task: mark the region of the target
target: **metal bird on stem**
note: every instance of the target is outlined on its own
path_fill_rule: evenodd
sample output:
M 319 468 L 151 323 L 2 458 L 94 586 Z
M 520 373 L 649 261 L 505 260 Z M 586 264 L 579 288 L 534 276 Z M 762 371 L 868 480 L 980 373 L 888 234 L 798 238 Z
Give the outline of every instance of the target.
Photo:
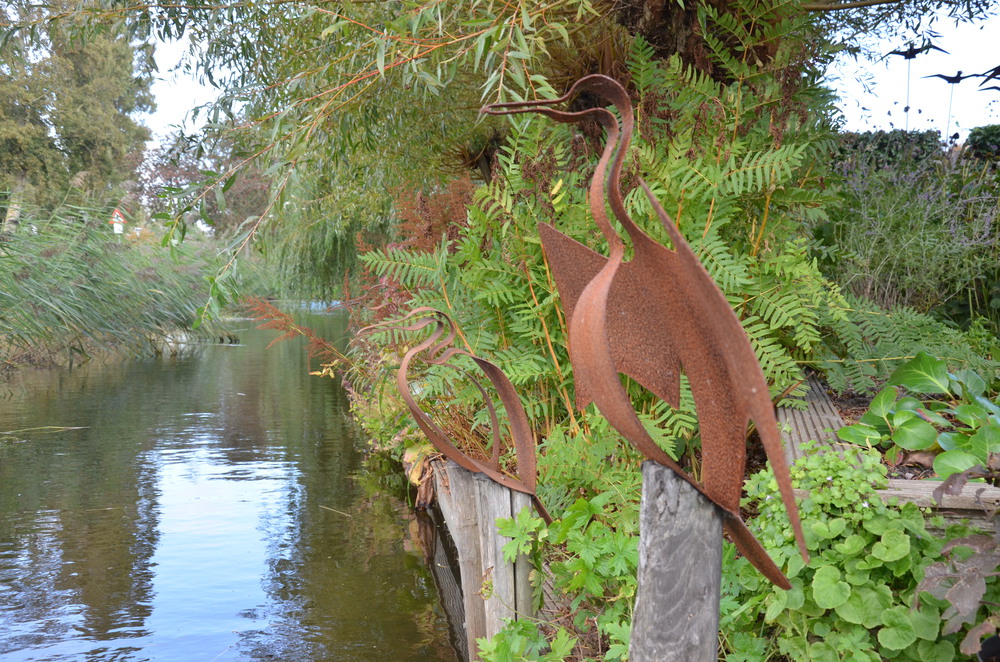
M 969 78 L 980 77 L 980 74 L 971 74 L 963 76 L 960 69 L 955 76 L 940 74 L 936 74 L 923 77 L 926 78 L 936 77 L 942 79 L 952 86 L 950 91 L 949 102 L 948 117 L 945 134 L 947 136 L 950 131 L 950 124 L 952 113 L 952 105 L 954 94 L 954 85 L 955 85 Z
M 745 469 L 747 425 L 754 421 L 772 467 L 803 558 L 808 557 L 782 445 L 766 381 L 746 335 L 730 305 L 646 185 L 639 182 L 671 240 L 673 251 L 658 243 L 639 228 L 626 212 L 620 183 L 622 167 L 634 128 L 633 110 L 626 91 L 614 80 L 600 74 L 579 79 L 567 94 L 555 100 L 496 104 L 481 109 L 488 114 L 539 113 L 560 122 L 575 123 L 593 119 L 606 129 L 607 141 L 589 188 L 588 199 L 592 216 L 609 243 L 609 257 L 604 257 L 547 224 L 538 223 L 543 247 L 568 317 L 570 357 L 575 373 L 577 408 L 593 402 L 610 423 L 645 456 L 672 469 L 723 510 L 726 530 L 742 554 L 773 583 L 787 589 L 789 582 L 740 518 L 739 505 Z M 626 374 L 675 407 L 679 406 L 681 368 L 690 382 L 701 428 L 703 485 L 694 480 L 654 442 L 637 416 L 618 375 Z M 609 100 L 618 109 L 622 123 L 605 107 L 569 112 L 550 108 L 587 91 Z M 611 224 L 605 208 L 607 204 L 627 234 L 633 249 L 633 259 L 625 261 L 625 244 Z
M 931 50 L 936 50 L 947 54 L 947 51 L 928 42 L 919 47 L 914 46 L 911 42 L 908 48 L 904 50 L 894 50 L 889 52 L 888 55 L 895 55 L 903 57 L 907 63 L 907 81 L 906 98 L 904 110 L 906 118 L 906 131 L 908 127 L 910 104 L 911 63 L 916 56 L 927 52 Z

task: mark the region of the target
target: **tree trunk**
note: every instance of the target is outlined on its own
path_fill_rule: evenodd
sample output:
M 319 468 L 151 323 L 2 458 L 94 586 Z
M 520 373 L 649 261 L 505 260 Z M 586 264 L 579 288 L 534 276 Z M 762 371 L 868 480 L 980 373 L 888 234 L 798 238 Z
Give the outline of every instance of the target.
M 23 180 L 19 180 L 12 188 L 9 194 L 6 211 L 0 230 L 0 234 L 11 232 L 19 224 L 23 204 L 25 185 Z
M 658 56 L 664 59 L 678 53 L 686 64 L 695 66 L 699 70 L 711 73 L 712 68 L 703 39 L 697 16 L 697 0 L 687 0 L 685 8 L 676 0 L 622 0 L 618 5 L 616 20 L 632 34 L 641 35 L 655 50 Z M 720 8 L 724 8 L 726 1 L 711 2 Z

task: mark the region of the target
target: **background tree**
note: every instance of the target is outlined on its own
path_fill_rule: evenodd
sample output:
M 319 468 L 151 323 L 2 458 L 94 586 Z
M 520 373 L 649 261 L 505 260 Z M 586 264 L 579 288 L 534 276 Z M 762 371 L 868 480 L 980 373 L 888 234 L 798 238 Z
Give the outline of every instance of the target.
M 30 33 L 7 32 L 0 58 L 0 188 L 9 191 L 5 215 L 12 220 L 25 202 L 50 206 L 64 197 L 70 184 L 98 203 L 114 203 L 121 192 L 114 189 L 133 177 L 149 132 L 134 117 L 137 113 L 151 109 L 149 49 L 134 49 L 126 39 L 107 31 L 82 38 L 68 22 L 38 22 Z M 39 11 L 19 2 L 0 9 L 0 22 L 40 20 Z
M 274 178 L 269 239 L 290 280 L 321 289 L 352 263 L 354 237 L 362 230 L 390 236 L 396 222 L 389 193 L 403 186 L 429 191 L 447 177 L 438 167 L 447 152 L 489 161 L 478 147 L 488 142 L 491 124 L 469 120 L 483 102 L 553 95 L 584 74 L 621 72 L 629 43 L 635 33 L 645 37 L 661 59 L 678 52 L 683 61 L 711 74 L 718 69 L 707 40 L 716 39 L 739 51 L 741 44 L 734 27 L 753 19 L 736 0 L 714 0 L 695 3 L 649 0 L 618 3 L 595 0 L 544 0 L 522 4 L 485 0 L 443 3 L 347 3 L 331 0 L 296 3 L 275 0 L 155 5 L 133 0 L 94 0 L 70 12 L 93 27 L 123 24 L 136 39 L 188 37 L 192 45 L 186 67 L 220 89 L 221 97 L 209 118 L 213 124 L 230 124 L 261 170 Z M 927 12 L 942 8 L 958 19 L 973 20 L 996 10 L 993 0 L 908 0 L 808 3 L 784 2 L 782 16 L 811 16 L 811 36 L 782 34 L 741 54 L 746 61 L 765 61 L 778 52 L 781 41 L 792 36 L 803 50 L 797 64 L 787 67 L 786 83 L 795 80 L 810 57 L 828 57 L 829 52 L 810 45 L 835 37 L 855 49 L 863 29 L 878 34 L 900 29 L 907 35 L 926 29 Z M 707 24 L 697 17 L 700 6 L 725 19 Z M 321 277 L 302 281 L 313 265 Z M 21 21 L 19 34 L 25 34 L 31 22 Z

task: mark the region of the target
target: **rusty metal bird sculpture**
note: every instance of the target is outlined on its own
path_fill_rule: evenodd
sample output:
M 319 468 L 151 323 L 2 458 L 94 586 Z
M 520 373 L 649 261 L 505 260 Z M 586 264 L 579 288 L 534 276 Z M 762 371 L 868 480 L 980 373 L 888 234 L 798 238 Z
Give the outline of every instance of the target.
M 473 473 L 483 473 L 498 483 L 514 490 L 528 494 L 540 516 L 548 523 L 553 521 L 536 494 L 537 473 L 534 435 L 519 396 L 508 378 L 497 365 L 470 352 L 452 346 L 456 336 L 456 328 L 452 319 L 443 312 L 431 307 L 417 307 L 401 318 L 373 325 L 360 330 L 359 335 L 383 329 L 413 332 L 432 327 L 430 335 L 404 354 L 396 374 L 396 380 L 398 391 L 418 426 L 437 451 Z M 409 371 L 413 361 L 421 361 L 426 364 L 447 367 L 457 371 L 477 388 L 481 395 L 490 419 L 492 441 L 489 460 L 469 456 L 458 448 L 446 432 L 420 407 L 412 390 Z M 518 478 L 502 473 L 500 462 L 502 446 L 499 418 L 491 396 L 482 382 L 452 360 L 461 356 L 469 357 L 492 384 L 507 414 L 511 444 L 515 450 Z M 403 325 L 408 320 L 412 320 L 411 324 Z
M 560 122 L 575 123 L 590 119 L 602 124 L 608 137 L 588 192 L 590 211 L 609 244 L 609 257 L 602 256 L 543 222 L 537 227 L 569 321 L 569 350 L 575 376 L 578 409 L 593 401 L 609 422 L 645 456 L 674 470 L 724 511 L 726 530 L 744 556 L 773 583 L 787 589 L 791 585 L 740 518 L 739 505 L 745 470 L 745 440 L 749 421 L 754 421 L 775 475 L 804 560 L 808 558 L 784 453 L 767 385 L 748 338 L 727 301 L 644 182 L 639 181 L 673 245 L 673 251 L 653 240 L 634 223 L 625 209 L 620 183 L 622 167 L 634 127 L 633 108 L 625 91 L 616 81 L 600 74 L 579 79 L 565 96 L 553 100 L 496 104 L 481 110 L 488 114 L 539 113 Z M 679 407 L 681 368 L 689 379 L 701 427 L 703 484 L 699 484 L 657 446 L 640 421 L 619 378 L 619 372 L 632 378 L 675 407 Z M 567 113 L 548 107 L 567 101 L 584 91 L 608 99 L 619 111 L 621 122 L 605 107 Z M 632 242 L 633 259 L 625 261 L 625 244 L 607 218 L 606 203 Z

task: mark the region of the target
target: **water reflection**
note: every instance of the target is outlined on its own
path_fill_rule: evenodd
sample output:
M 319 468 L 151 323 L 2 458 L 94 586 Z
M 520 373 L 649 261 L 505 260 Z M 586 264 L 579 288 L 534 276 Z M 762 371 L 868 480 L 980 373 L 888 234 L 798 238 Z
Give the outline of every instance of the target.
M 405 550 L 409 513 L 402 503 L 365 487 L 344 395 L 332 380 L 308 376 L 302 347 L 291 342 L 264 349 L 276 333 L 242 329 L 242 346 L 209 346 L 182 358 L 87 366 L 74 371 L 24 375 L 0 404 L 0 431 L 54 425 L 86 427 L 56 433 L 30 432 L 0 438 L 0 660 L 455 660 L 431 579 L 418 554 Z M 343 317 L 308 314 L 307 322 L 329 337 L 343 332 Z

